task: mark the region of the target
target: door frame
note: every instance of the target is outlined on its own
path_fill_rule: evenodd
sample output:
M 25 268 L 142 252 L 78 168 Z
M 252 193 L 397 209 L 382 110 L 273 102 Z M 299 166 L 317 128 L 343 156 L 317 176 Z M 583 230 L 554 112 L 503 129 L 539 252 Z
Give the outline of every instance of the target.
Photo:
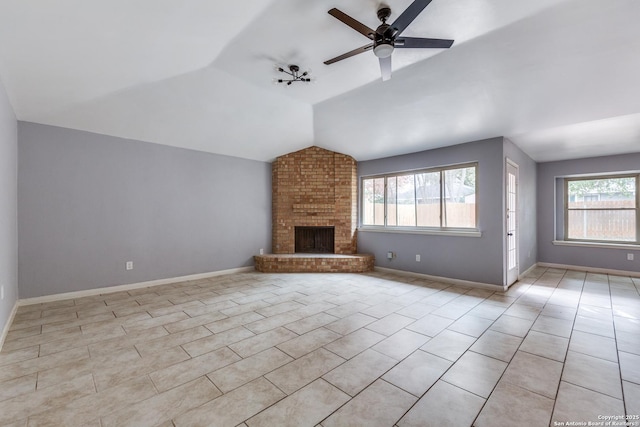
M 518 218 L 519 210 L 519 165 L 514 161 L 507 157 L 505 158 L 504 181 L 504 215 L 503 219 L 504 227 L 504 233 L 503 237 L 504 247 L 504 287 L 507 288 L 517 281 L 520 273 L 519 256 L 520 249 L 519 246 L 519 222 Z M 509 167 L 515 168 L 515 244 L 515 277 L 509 275 L 509 241 L 508 237 L 509 229 L 508 221 L 509 193 L 509 185 L 508 181 L 509 171 Z

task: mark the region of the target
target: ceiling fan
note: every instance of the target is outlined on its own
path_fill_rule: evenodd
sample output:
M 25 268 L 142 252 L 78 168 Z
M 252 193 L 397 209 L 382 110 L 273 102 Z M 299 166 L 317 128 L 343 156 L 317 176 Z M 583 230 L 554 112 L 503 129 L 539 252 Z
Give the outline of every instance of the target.
M 391 56 L 395 48 L 448 48 L 453 44 L 454 40 L 427 38 L 399 37 L 401 34 L 432 0 L 416 0 L 391 24 L 385 23 L 391 14 L 391 9 L 384 4 L 377 10 L 377 16 L 382 23 L 375 30 L 365 25 L 336 8 L 332 8 L 328 13 L 373 41 L 370 43 L 324 62 L 328 65 L 372 49 L 375 55 L 379 60 L 383 82 L 391 78 Z

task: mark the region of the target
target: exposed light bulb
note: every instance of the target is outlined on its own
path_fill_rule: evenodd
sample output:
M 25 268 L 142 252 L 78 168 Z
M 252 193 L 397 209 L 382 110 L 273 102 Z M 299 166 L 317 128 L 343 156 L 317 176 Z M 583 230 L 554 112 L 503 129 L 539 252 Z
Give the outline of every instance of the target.
M 294 82 L 302 82 L 309 83 L 313 80 L 311 76 L 311 70 L 307 70 L 301 73 L 300 72 L 300 67 L 294 64 L 289 65 L 285 68 L 276 64 L 274 67 L 275 71 L 282 73 L 286 75 L 282 78 L 274 78 L 272 81 L 273 84 L 277 84 L 286 83 L 288 87 Z

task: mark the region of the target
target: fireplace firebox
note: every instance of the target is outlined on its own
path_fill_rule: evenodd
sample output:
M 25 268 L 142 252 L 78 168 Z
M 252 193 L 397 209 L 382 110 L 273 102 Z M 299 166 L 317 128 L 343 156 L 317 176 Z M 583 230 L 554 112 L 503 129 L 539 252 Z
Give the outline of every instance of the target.
M 334 236 L 335 232 L 334 227 L 327 227 L 295 226 L 295 253 L 334 253 Z

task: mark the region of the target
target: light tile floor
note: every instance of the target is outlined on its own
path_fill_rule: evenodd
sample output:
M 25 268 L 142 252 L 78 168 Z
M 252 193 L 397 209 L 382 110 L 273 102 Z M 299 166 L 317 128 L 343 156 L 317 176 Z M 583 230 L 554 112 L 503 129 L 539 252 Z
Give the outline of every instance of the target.
M 640 279 L 538 267 L 504 293 L 456 286 L 391 273 L 353 274 L 278 274 L 244 273 L 128 291 L 20 307 L 0 355 L 0 424 L 15 426 L 296 426 L 398 426 L 556 426 L 573 422 L 596 422 L 607 416 L 640 415 Z

